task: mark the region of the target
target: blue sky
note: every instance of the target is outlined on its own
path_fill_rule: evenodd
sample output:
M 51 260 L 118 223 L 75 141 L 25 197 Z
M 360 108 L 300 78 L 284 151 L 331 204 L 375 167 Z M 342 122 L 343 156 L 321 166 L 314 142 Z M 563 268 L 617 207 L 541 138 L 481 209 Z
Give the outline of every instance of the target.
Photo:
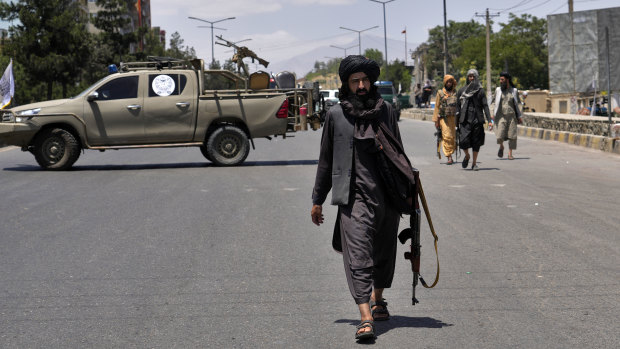
M 191 16 L 213 21 L 231 17 L 237 17 L 213 25 L 227 30 L 214 30 L 214 35 L 221 35 L 231 41 L 252 39 L 240 44 L 247 46 L 268 61 L 277 62 L 308 52 L 318 47 L 332 45 L 346 48 L 358 43 L 358 36 L 356 32 L 340 29 L 340 26 L 360 31 L 375 26 L 380 27 L 361 33 L 362 47 L 372 46 L 384 52 L 383 4 L 367 0 L 186 0 L 173 2 L 169 0 L 151 0 L 152 24 L 166 30 L 168 36 L 177 30 L 187 45 L 194 47 L 199 57 L 211 61 L 211 29 L 197 26 L 210 24 L 186 18 Z M 403 61 L 405 54 L 405 35 L 401 32 L 407 28 L 407 50 L 413 49 L 420 43 L 427 40 L 428 29 L 443 24 L 443 0 L 395 0 L 385 5 L 387 38 L 402 42 L 391 42 L 388 46 L 388 60 L 398 58 Z M 526 13 L 545 18 L 548 14 L 568 13 L 568 0 L 447 0 L 447 20 L 462 21 L 475 20 L 484 24 L 484 18 L 475 16 L 490 8 L 490 13 L 501 13 L 493 19 L 496 23 L 508 21 L 508 14 L 512 12 L 518 15 Z M 619 0 L 574 0 L 574 10 L 579 11 L 620 6 Z M 232 54 L 228 48 L 215 44 L 215 57 L 222 62 Z M 343 49 L 331 48 L 333 58 L 344 55 Z M 347 49 L 347 54 L 357 54 L 358 48 Z M 326 62 L 327 56 L 314 58 Z
M 211 21 L 232 17 L 237 18 L 217 23 L 213 26 L 227 30 L 214 30 L 214 35 L 221 35 L 230 41 L 251 40 L 242 43 L 270 62 L 283 62 L 321 47 L 328 47 L 323 56 L 315 57 L 309 61 L 326 61 L 331 57 L 343 57 L 344 50 L 330 47 L 330 45 L 346 48 L 357 44 L 359 36 L 356 32 L 340 29 L 342 27 L 359 30 L 380 26 L 361 33 L 362 48 L 372 47 L 384 51 L 383 4 L 368 0 L 151 0 L 152 24 L 166 30 L 168 39 L 175 31 L 180 33 L 185 45 L 194 47 L 198 56 L 208 62 L 211 58 L 211 28 L 198 28 L 210 24 L 187 18 L 191 16 Z M 385 5 L 389 60 L 405 58 L 405 34 L 401 33 L 406 28 L 407 49 L 411 50 L 427 39 L 428 29 L 443 24 L 443 0 L 395 0 Z M 484 18 L 475 16 L 490 8 L 490 13 L 501 13 L 493 19 L 496 23 L 507 22 L 509 11 L 519 15 L 526 13 L 541 17 L 553 14 L 568 12 L 568 0 L 447 0 L 447 20 L 462 21 L 475 20 L 484 24 Z M 574 10 L 579 11 L 620 6 L 619 0 L 574 0 Z M 214 45 L 216 59 L 222 62 L 232 56 L 231 49 L 218 45 Z M 359 51 L 357 47 L 346 50 L 349 55 Z M 0 27 L 6 28 L 9 23 L 3 22 Z M 313 68 L 309 65 L 307 71 Z

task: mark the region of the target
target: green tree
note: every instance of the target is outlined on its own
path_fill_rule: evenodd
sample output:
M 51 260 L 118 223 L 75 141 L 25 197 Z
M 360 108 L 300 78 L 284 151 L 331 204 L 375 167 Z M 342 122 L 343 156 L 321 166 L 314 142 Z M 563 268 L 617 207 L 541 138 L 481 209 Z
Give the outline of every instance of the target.
M 166 55 L 170 57 L 182 59 L 192 59 L 196 58 L 196 53 L 193 47 L 184 46 L 184 41 L 181 37 L 179 33 L 175 31 L 171 36 L 170 40 L 169 47 L 166 51 Z M 216 69 L 220 69 L 219 67 Z
M 364 56 L 375 61 L 383 68 L 384 62 L 383 54 L 380 50 L 376 49 L 366 49 L 363 54 L 363 56 Z
M 0 2 L 0 17 L 6 20 L 19 20 L 19 24 L 13 25 L 9 28 L 11 39 L 7 44 L 7 52 L 13 53 L 16 62 L 24 68 L 27 77 L 25 82 L 30 86 L 34 86 L 41 82 L 45 82 L 47 99 L 52 99 L 54 82 L 60 83 L 62 87 L 62 96 L 67 98 L 69 86 L 73 86 L 79 81 L 79 77 L 89 58 L 89 35 L 86 29 L 87 20 L 84 12 L 78 2 L 71 0 L 23 0 L 15 2 Z M 39 100 L 46 94 L 36 96 Z
M 130 26 L 130 21 L 128 3 L 126 0 L 97 0 L 96 3 L 101 9 L 95 14 L 93 14 L 91 19 L 94 26 L 100 30 L 100 40 L 108 46 L 114 48 L 114 52 L 119 55 L 119 61 L 123 61 L 123 55 L 129 54 L 130 45 L 136 42 L 138 37 L 137 33 L 128 29 Z
M 398 91 L 400 93 L 404 91 L 408 91 L 410 87 L 411 81 L 411 73 L 405 65 L 404 61 L 396 60 L 388 65 L 388 73 L 386 78 L 382 71 L 380 79 L 388 79 L 393 82 L 394 86 Z
M 459 68 L 454 66 L 453 62 L 458 59 L 467 48 L 466 41 L 472 38 L 484 38 L 486 34 L 485 26 L 472 20 L 468 22 L 461 22 L 449 21 L 447 28 L 448 67 L 448 74 L 456 75 Z M 429 30 L 429 38 L 426 43 L 427 51 L 425 58 L 425 66 L 431 72 L 438 72 L 432 78 L 442 82 L 443 78 L 443 73 L 444 51 L 443 47 L 444 37 L 444 30 L 443 26 L 437 26 Z M 458 79 L 460 77 L 454 76 Z
M 165 56 L 165 49 L 164 45 L 160 40 L 160 33 L 151 28 L 150 30 L 144 30 L 148 28 L 143 27 L 139 29 L 145 33 L 141 36 L 144 40 L 144 49 L 143 53 L 145 57 L 148 56 Z
M 546 20 L 525 14 L 520 17 L 510 14 L 510 21 L 506 24 L 499 24 L 502 28 L 499 32 L 491 34 L 491 72 L 493 85 L 497 85 L 499 73 L 507 69 L 515 78 L 513 80 L 519 88 L 529 89 L 534 88 L 548 88 L 548 56 Z M 486 87 L 486 36 L 478 35 L 463 40 L 461 53 L 454 60 L 454 71 L 459 72 L 461 79 L 461 83 L 464 83 L 464 73 L 471 68 L 476 68 L 480 73 L 481 81 Z
M 510 20 L 507 24 L 500 24 L 502 28 L 491 40 L 491 46 L 492 64 L 495 72 L 507 70 L 514 76 L 520 88 L 527 89 L 539 88 L 543 89 L 548 88 L 548 72 L 547 24 L 546 19 L 538 18 L 528 14 L 524 14 L 518 17 L 511 13 L 509 16 Z M 498 73 L 493 78 L 498 80 Z

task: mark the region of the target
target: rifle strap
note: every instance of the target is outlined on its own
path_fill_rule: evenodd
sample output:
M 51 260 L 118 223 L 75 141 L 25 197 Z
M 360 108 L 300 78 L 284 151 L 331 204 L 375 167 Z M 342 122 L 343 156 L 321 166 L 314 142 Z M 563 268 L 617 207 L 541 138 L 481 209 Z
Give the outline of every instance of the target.
M 423 207 L 427 220 L 429 224 L 430 230 L 434 238 L 434 245 L 436 253 L 437 267 L 436 277 L 432 285 L 428 286 L 424 279 L 420 276 L 420 281 L 422 285 L 426 288 L 431 288 L 435 287 L 438 282 L 440 271 L 439 261 L 438 254 L 438 237 L 435 232 L 425 196 L 423 191 L 421 182 L 418 177 L 418 183 L 419 194 Z

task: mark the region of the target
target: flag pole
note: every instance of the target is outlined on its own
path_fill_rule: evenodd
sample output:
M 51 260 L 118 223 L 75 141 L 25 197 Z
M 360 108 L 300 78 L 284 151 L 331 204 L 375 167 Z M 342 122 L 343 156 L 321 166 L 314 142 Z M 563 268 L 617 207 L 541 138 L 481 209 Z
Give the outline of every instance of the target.
M 407 66 L 407 38 L 406 25 L 405 28 L 402 33 L 406 34 L 405 35 L 405 66 Z

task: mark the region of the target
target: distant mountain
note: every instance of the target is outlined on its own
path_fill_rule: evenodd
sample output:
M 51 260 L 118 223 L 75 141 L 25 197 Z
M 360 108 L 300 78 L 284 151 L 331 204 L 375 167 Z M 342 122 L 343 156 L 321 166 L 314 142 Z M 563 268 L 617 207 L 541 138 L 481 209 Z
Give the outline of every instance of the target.
M 267 70 L 275 74 L 282 71 L 287 71 L 294 72 L 298 78 L 301 78 L 314 69 L 315 61 L 326 62 L 335 57 L 343 57 L 343 50 L 331 47 L 329 45 L 318 47 L 306 53 L 280 60 L 273 60 L 270 64 Z M 404 60 L 405 48 L 405 42 L 403 41 L 388 39 L 388 58 L 391 62 L 395 59 Z M 384 53 L 385 46 L 383 37 L 364 36 L 362 39 L 362 53 L 369 48 L 377 49 Z M 407 43 L 407 50 L 411 51 L 418 47 L 420 43 Z M 357 44 L 359 40 L 354 40 L 348 43 L 336 46 L 346 47 L 350 47 Z M 357 47 L 347 50 L 348 55 L 359 53 L 359 49 Z M 410 55 L 406 58 L 410 61 Z M 400 50 L 395 49 L 400 47 Z

